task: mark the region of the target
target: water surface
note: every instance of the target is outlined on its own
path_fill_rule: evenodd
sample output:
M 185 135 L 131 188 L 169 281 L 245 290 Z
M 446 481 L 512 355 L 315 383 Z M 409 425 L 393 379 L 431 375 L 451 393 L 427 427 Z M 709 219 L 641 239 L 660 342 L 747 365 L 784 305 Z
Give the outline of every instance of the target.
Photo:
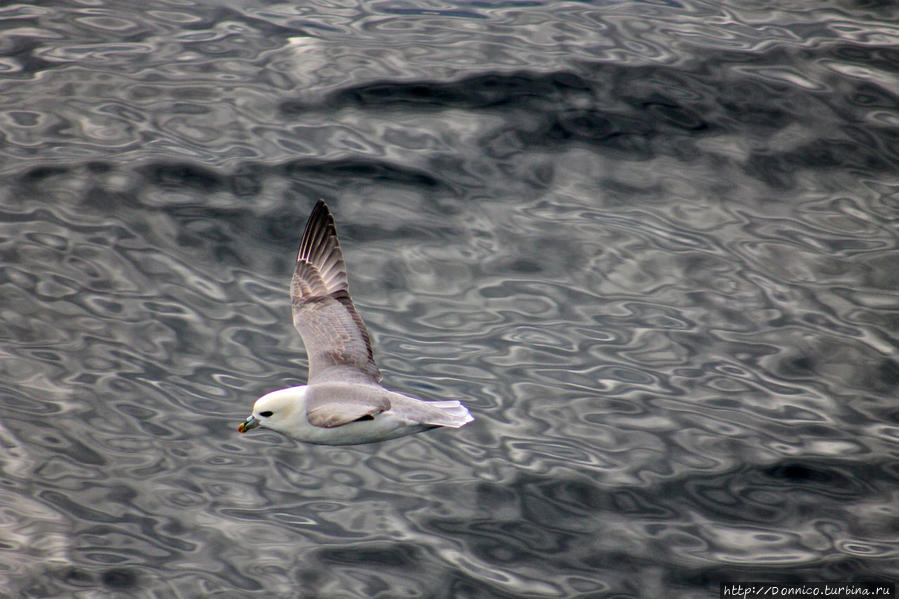
M 0 8 L 0 395 L 4 416 L 0 428 L 0 586 L 13 597 L 712 597 L 721 581 L 845 581 L 898 579 L 899 327 L 899 103 L 899 10 L 879 3 L 582 2 L 388 2 L 291 4 L 100 0 Z M 287 291 L 295 245 L 312 205 L 326 198 L 338 222 L 356 304 L 369 327 L 388 387 L 430 399 L 461 398 L 477 419 L 469 426 L 359 447 L 311 447 L 269 432 L 236 433 L 257 395 L 306 380 L 304 347 L 290 325 Z

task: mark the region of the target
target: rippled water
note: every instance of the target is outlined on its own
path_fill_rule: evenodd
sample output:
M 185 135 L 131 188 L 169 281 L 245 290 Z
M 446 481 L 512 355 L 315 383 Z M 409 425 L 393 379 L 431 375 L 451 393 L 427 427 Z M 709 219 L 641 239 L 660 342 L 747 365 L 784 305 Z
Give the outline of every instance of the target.
M 896 580 L 899 524 L 899 251 L 899 11 L 891 3 L 533 2 L 221 2 L 84 0 L 0 7 L 0 395 L 4 416 L 0 426 L 0 595 L 14 597 L 712 597 L 722 581 Z M 356 304 L 368 324 L 388 386 L 427 398 L 463 398 L 477 419 L 470 426 L 360 447 L 309 447 L 270 432 L 240 436 L 235 430 L 258 394 L 305 380 L 304 348 L 290 325 L 287 289 L 295 243 L 312 204 L 326 197 L 338 220 Z

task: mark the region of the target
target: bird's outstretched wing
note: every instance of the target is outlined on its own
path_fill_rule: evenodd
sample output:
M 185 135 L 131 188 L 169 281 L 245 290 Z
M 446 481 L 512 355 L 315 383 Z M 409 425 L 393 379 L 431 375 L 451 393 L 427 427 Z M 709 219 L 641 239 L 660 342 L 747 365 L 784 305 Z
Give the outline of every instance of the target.
M 381 378 L 380 371 L 374 361 L 369 335 L 349 296 L 346 269 L 333 218 L 324 202 L 320 200 L 311 213 L 301 240 L 291 284 L 292 309 L 294 326 L 302 336 L 309 360 L 308 384 L 327 382 L 360 383 L 377 384 Z

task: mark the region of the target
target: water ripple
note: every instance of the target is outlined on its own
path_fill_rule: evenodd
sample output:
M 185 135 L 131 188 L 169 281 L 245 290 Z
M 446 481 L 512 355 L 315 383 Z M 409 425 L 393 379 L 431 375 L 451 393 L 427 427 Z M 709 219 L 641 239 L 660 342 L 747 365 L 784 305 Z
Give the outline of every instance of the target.
M 0 268 L 1 537 L 0 584 L 19 596 L 335 596 L 707 596 L 729 579 L 893 580 L 896 571 L 896 392 L 899 387 L 896 329 L 897 114 L 894 93 L 896 10 L 890 6 L 752 7 L 716 2 L 425 4 L 421 2 L 217 7 L 151 0 L 136 11 L 127 3 L 0 7 L 0 155 Z M 371 331 L 379 363 L 391 388 L 429 398 L 460 397 L 477 417 L 470 426 L 359 448 L 308 447 L 273 433 L 239 436 L 234 428 L 258 394 L 305 380 L 302 344 L 290 326 L 287 287 L 296 237 L 313 201 L 321 196 L 337 214 L 355 300 Z

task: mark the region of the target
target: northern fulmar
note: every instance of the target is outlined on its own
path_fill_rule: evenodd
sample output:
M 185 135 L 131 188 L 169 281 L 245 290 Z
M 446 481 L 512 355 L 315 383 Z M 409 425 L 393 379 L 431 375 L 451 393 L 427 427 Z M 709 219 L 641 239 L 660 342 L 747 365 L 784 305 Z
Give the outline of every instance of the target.
M 347 273 L 333 218 L 325 203 L 320 199 L 310 214 L 300 244 L 290 288 L 293 322 L 305 345 L 309 363 L 307 384 L 273 391 L 259 398 L 253 406 L 252 413 L 237 429 L 243 433 L 260 426 L 280 432 L 305 442 L 333 445 L 363 444 L 395 438 L 438 427 L 459 428 L 474 419 L 461 401 L 425 401 L 388 390 L 380 385 L 381 374 L 374 360 L 370 337 L 348 293 Z

